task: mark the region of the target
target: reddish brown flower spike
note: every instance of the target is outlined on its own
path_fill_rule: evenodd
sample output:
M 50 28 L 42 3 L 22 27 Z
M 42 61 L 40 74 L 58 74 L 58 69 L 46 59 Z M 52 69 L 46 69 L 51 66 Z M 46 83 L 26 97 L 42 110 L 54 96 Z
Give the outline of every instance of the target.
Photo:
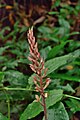
M 45 78 L 47 70 L 47 68 L 45 68 L 44 63 L 44 61 L 40 54 L 38 50 L 38 46 L 36 40 L 35 42 L 35 38 L 33 34 L 33 26 L 30 30 L 29 28 L 28 36 L 28 40 L 30 48 L 29 47 L 30 52 L 30 56 L 27 58 L 33 63 L 29 65 L 31 66 L 30 67 L 36 74 L 36 76 L 34 76 L 33 81 L 36 87 L 35 88 L 36 91 L 39 92 L 42 98 L 42 101 L 40 101 L 40 98 L 37 94 L 36 97 L 37 102 L 41 102 L 39 103 L 43 106 L 44 110 L 44 114 L 45 120 L 47 120 L 47 111 L 46 107 L 45 98 L 47 97 L 47 93 L 46 92 L 46 96 L 44 90 L 46 89 L 51 81 L 50 78 L 46 78 L 45 83 L 43 79 Z

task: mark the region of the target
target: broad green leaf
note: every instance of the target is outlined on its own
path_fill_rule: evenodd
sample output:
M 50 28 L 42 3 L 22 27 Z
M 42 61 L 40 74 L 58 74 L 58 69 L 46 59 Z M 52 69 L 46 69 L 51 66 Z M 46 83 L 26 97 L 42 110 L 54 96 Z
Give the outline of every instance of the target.
M 73 113 L 78 112 L 76 111 L 80 111 L 80 101 L 74 99 L 70 99 L 66 101 L 65 101 L 68 106 Z
M 60 56 L 62 57 L 57 57 L 53 59 L 48 60 L 45 64 L 45 67 L 49 69 L 48 70 L 47 75 L 51 73 L 55 70 L 59 68 L 59 67 L 68 63 L 74 60 L 78 57 L 80 56 L 80 49 L 79 49 L 71 53 L 67 54 L 69 55 Z
M 10 120 L 8 118 L 3 115 L 2 114 L 1 112 L 0 115 L 0 120 Z
M 48 46 L 42 49 L 41 50 L 40 52 L 42 57 L 44 58 L 44 61 L 46 59 L 49 53 L 50 50 L 51 52 L 51 48 L 52 47 Z
M 30 119 L 36 116 L 42 111 L 43 111 L 43 108 L 39 102 L 37 102 L 33 101 L 32 103 L 28 105 L 28 106 L 22 114 L 20 118 L 20 120 L 25 120 Z M 48 96 L 46 99 L 46 103 L 47 107 L 48 108 L 56 103 L 61 100 L 61 99 L 63 95 L 63 91 L 61 90 L 51 90 L 53 91 L 49 91 Z
M 64 106 L 63 103 L 59 102 L 61 103 L 58 103 L 53 106 L 49 109 L 48 110 L 48 120 L 69 120 L 69 118 Z
M 45 63 L 45 67 L 49 69 L 48 70 L 46 76 L 51 73 L 53 72 L 60 67 L 68 63 L 73 61 L 80 56 L 80 49 L 79 49 L 75 51 L 66 55 L 59 57 L 54 58 L 49 60 Z M 31 84 L 29 85 L 33 85 L 33 76 L 36 74 L 33 74 L 33 75 L 29 77 L 28 82 Z
M 11 59 L 12 60 L 8 60 L 8 62 L 5 62 L 4 65 L 8 68 L 14 69 L 14 68 L 18 66 L 18 60 L 15 60 L 15 61 Z
M 72 42 L 70 41 L 65 41 L 67 42 L 62 42 L 61 44 L 54 47 L 49 51 L 47 59 L 49 59 L 55 57 L 65 45 L 69 42 Z
M 59 24 L 63 27 L 65 28 L 63 29 L 67 28 L 65 29 L 70 29 L 70 26 L 68 21 L 61 17 L 59 19 Z
M 9 89 L 9 93 L 7 95 L 9 99 L 14 101 L 18 101 L 26 99 L 28 100 L 26 101 L 31 100 L 31 94 L 32 96 L 31 92 L 27 91 L 29 90 L 25 90 L 21 91 L 17 89 L 19 88 L 17 87 L 16 88 L 17 90 L 16 90 L 11 91 L 13 90 L 10 91 Z M 7 100 L 6 95 L 3 91 L 0 90 L 0 101 L 3 100 L 1 101 L 5 100 L 6 101 Z M 13 89 L 14 89 L 14 88 L 13 87 Z
M 7 106 L 7 102 L 6 104 L 5 100 L 0 100 L 0 114 L 1 112 L 4 116 L 6 112 L 7 114 L 8 107 Z M 1 91 L 0 93 L 1 95 Z M 3 108 L 3 106 L 4 106 L 4 107 Z
M 33 74 L 29 77 L 28 82 L 30 86 L 31 87 L 34 83 L 33 84 L 33 79 L 36 74 L 35 73 Z
M 28 76 L 23 74 L 24 73 L 22 73 L 18 71 L 10 70 L 8 71 L 7 71 L 4 73 L 5 77 L 4 75 L 4 80 L 2 81 L 9 81 L 10 85 L 12 86 L 16 86 L 21 87 L 19 86 L 24 87 L 26 87 L 27 83 Z
M 67 33 L 68 34 L 70 30 L 70 26 L 69 22 L 62 17 L 60 15 L 59 19 L 59 23 L 61 27 L 59 27 L 59 29 L 58 34 L 59 34 L 63 37 L 64 35 L 65 37 Z
M 53 78 L 57 78 L 70 81 L 80 82 L 80 77 L 78 76 L 73 76 L 66 74 L 60 74 L 56 73 L 54 74 L 50 74 L 49 77 Z

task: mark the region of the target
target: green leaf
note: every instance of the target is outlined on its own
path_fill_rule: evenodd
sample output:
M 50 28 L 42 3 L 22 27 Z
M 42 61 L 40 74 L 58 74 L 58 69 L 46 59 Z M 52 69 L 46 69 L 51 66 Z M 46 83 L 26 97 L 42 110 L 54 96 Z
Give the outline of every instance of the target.
M 61 44 L 54 47 L 49 51 L 47 59 L 49 59 L 55 57 L 65 45 L 69 42 L 72 42 L 70 41 L 65 41 L 67 42 L 62 42 Z
M 36 116 L 41 112 L 43 111 L 43 108 L 39 102 L 37 102 L 33 101 L 32 103 L 28 105 L 28 106 L 22 114 L 20 118 L 20 120 L 25 120 L 30 119 Z M 49 91 L 48 96 L 46 99 L 46 103 L 47 107 L 48 108 L 53 105 L 57 102 L 60 101 L 63 95 L 63 91 L 61 90 L 51 90 L 53 91 Z
M 78 35 L 80 33 L 78 32 L 73 32 L 68 34 L 70 35 L 68 36 L 74 35 Z
M 23 26 L 20 31 L 21 32 L 19 33 L 26 32 L 28 28 L 25 26 Z
M 51 29 L 49 27 L 43 26 L 39 26 L 41 27 L 38 27 L 39 32 L 44 33 L 42 34 L 47 34 L 51 33 Z
M 73 113 L 78 112 L 76 111 L 80 111 L 80 101 L 74 99 L 70 99 L 66 101 L 65 101 L 68 106 Z
M 4 39 L 6 36 L 4 38 L 4 34 L 6 30 L 9 31 L 10 31 L 10 27 L 9 26 L 5 26 L 7 27 L 3 27 L 5 28 L 1 30 L 0 33 L 0 38 L 4 40 Z
M 70 85 L 70 84 L 65 85 L 67 86 L 59 86 L 59 88 L 64 90 L 67 91 L 74 93 L 75 93 L 75 91 Z
M 3 53 L 3 52 L 7 51 L 5 50 L 9 48 L 9 46 L 5 46 L 7 47 L 1 47 L 0 50 L 0 55 L 4 54 Z
M 60 56 L 62 57 L 57 57 L 53 59 L 48 60 L 45 64 L 45 67 L 49 69 L 48 70 L 47 75 L 51 73 L 55 70 L 62 66 L 63 65 L 64 65 L 74 60 L 78 57 L 80 56 L 80 49 L 79 49 L 71 53 L 67 54 L 69 55 Z
M 54 8 L 59 6 L 60 5 L 60 1 L 62 0 L 59 0 L 55 1 L 51 8 Z
M 0 63 L 2 62 L 6 62 L 7 60 L 6 56 L 0 56 Z M 0 64 L 0 66 L 4 65 L 2 64 Z
M 58 103 L 51 107 L 51 109 L 48 109 L 48 120 L 69 120 L 69 118 L 64 106 L 63 103 L 59 102 L 61 103 Z
M 59 24 L 63 27 L 67 29 L 70 29 L 70 26 L 68 21 L 61 17 L 59 19 Z
M 0 72 L 0 82 L 1 82 L 4 76 L 4 72 Z
M 59 34 L 63 37 L 64 35 L 65 37 L 67 33 L 68 34 L 70 30 L 70 25 L 68 21 L 61 17 L 59 19 L 59 23 L 61 27 L 59 29 L 58 35 Z
M 45 47 L 43 50 L 42 48 L 40 52 L 41 54 L 41 55 L 44 59 L 44 61 L 47 57 L 49 53 L 50 50 L 51 52 L 51 48 L 52 47 L 49 46 Z
M 47 13 L 50 15 L 58 15 L 59 13 L 55 11 L 52 11 Z
M 22 87 L 26 87 L 27 83 L 28 76 L 23 74 L 23 73 L 20 72 L 15 70 L 16 71 L 12 70 L 8 70 L 10 71 L 7 71 L 4 73 L 5 77 L 4 75 L 4 80 L 2 81 L 9 81 L 10 85 L 15 86 L 19 86 L 17 87 L 21 86 Z
M 60 74 L 56 73 L 54 74 L 55 73 L 49 75 L 49 77 L 53 78 L 57 78 L 70 81 L 80 82 L 80 77 L 76 76 L 72 76 L 67 74 Z
M 74 60 L 80 56 L 80 49 L 79 49 L 75 51 L 66 55 L 59 57 L 54 58 L 49 60 L 45 63 L 45 67 L 49 69 L 48 70 L 46 76 L 51 73 L 55 71 L 57 69 L 63 65 L 64 65 Z M 33 74 L 33 75 L 29 77 L 28 82 L 31 84 L 29 85 L 33 85 L 33 76 L 36 74 Z
M 1 112 L 0 115 L 0 120 L 10 120 L 8 118 L 3 115 L 2 114 Z
M 3 66 L 6 66 L 8 68 L 13 68 L 13 69 L 18 66 L 18 60 L 11 60 L 13 59 L 9 60 L 3 64 L 5 65 Z

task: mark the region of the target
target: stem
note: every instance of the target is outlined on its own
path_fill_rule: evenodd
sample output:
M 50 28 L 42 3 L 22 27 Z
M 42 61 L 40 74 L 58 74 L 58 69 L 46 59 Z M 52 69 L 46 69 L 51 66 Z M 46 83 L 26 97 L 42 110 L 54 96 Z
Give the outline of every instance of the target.
M 72 99 L 80 100 L 80 98 L 72 96 L 65 94 L 64 95 L 65 97 L 74 98 Z
M 10 120 L 10 100 L 9 99 L 7 100 L 8 106 L 8 119 Z
M 44 107 L 43 105 L 44 112 L 44 116 L 45 120 L 48 120 L 47 115 L 47 110 L 46 105 L 45 98 L 46 97 L 42 96 L 42 100 Z
M 42 101 L 44 112 L 44 116 L 45 120 L 48 120 L 47 115 L 47 111 L 45 99 L 45 95 L 43 87 L 43 84 L 42 77 L 40 77 L 40 81 L 41 93 Z
M 18 91 L 16 90 L 25 91 L 35 91 L 35 90 L 23 88 L 13 88 L 4 87 L 0 88 L 0 90 L 7 90 L 11 91 L 9 90 L 14 91 Z
M 10 101 L 8 96 L 5 90 L 4 91 L 6 96 L 8 108 L 8 119 L 10 120 Z

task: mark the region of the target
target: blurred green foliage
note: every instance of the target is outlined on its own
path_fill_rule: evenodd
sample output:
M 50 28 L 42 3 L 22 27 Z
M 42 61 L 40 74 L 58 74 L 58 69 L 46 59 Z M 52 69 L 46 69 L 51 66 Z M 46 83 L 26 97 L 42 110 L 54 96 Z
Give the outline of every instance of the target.
M 37 39 L 39 50 L 41 54 L 45 61 L 45 65 L 48 69 L 47 76 L 51 78 L 51 83 L 45 92 L 46 92 L 50 95 L 49 96 L 46 101 L 47 101 L 48 111 L 49 116 L 48 120 L 61 120 L 67 120 L 71 119 L 72 115 L 78 111 L 80 111 L 80 99 L 77 100 L 78 97 L 80 97 L 80 90 L 76 91 L 79 86 L 80 80 L 80 37 L 79 29 L 75 30 L 75 25 L 79 24 L 79 28 L 80 26 L 80 25 L 77 20 L 79 16 L 80 8 L 79 0 L 75 6 L 71 5 L 70 6 L 67 2 L 65 3 L 60 0 L 56 0 L 54 4 L 52 4 L 50 11 L 47 11 L 47 15 L 45 20 L 39 25 L 34 26 L 35 35 Z M 7 102 L 9 98 L 11 110 L 10 112 L 11 114 L 16 113 L 19 115 L 20 120 L 25 120 L 33 118 L 43 111 L 43 110 L 39 103 L 35 102 L 34 103 L 35 98 L 35 94 L 36 94 L 32 76 L 34 76 L 34 75 L 29 66 L 29 62 L 28 58 L 29 52 L 29 46 L 27 40 L 27 31 L 29 27 L 24 25 L 20 26 L 22 21 L 18 20 L 13 24 L 13 28 L 12 30 L 10 26 L 4 26 L 0 31 L 0 113 L 0 120 L 9 120 L 9 115 L 8 118 L 7 118 L 1 114 L 6 114 L 6 116 L 9 112 L 9 109 L 7 107 Z M 54 17 L 56 20 L 56 22 L 49 23 L 49 18 L 53 19 Z M 65 94 L 70 95 L 70 97 L 65 97 Z M 77 92 L 79 92 L 78 96 L 77 97 Z M 5 34 L 7 30 L 8 34 Z M 4 106 L 5 110 L 2 109 Z

